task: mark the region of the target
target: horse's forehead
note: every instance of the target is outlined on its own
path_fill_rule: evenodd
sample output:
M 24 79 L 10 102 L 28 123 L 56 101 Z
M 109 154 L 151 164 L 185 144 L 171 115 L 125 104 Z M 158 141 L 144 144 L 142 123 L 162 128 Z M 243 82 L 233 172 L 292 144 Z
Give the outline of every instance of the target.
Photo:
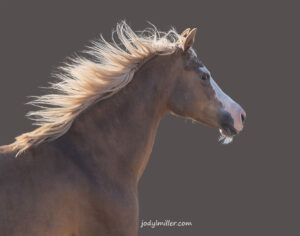
M 198 57 L 195 51 L 191 48 L 187 51 L 186 56 L 186 61 L 187 65 L 190 65 L 188 66 L 196 68 L 200 67 L 204 66 L 204 65 Z
M 204 73 L 205 73 L 211 76 L 210 72 L 206 67 L 205 65 L 201 65 L 197 68 L 200 70 Z

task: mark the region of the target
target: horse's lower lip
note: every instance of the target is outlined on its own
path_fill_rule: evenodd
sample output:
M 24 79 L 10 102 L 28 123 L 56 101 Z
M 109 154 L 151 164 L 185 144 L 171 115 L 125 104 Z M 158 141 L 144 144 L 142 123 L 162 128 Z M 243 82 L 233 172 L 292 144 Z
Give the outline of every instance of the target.
M 234 128 L 232 124 L 224 123 L 223 122 L 220 126 L 221 134 L 228 137 L 232 137 L 238 133 L 236 129 Z
M 219 130 L 221 134 L 227 137 L 232 137 L 237 133 L 232 133 L 231 131 L 227 129 L 227 130 L 220 128 Z

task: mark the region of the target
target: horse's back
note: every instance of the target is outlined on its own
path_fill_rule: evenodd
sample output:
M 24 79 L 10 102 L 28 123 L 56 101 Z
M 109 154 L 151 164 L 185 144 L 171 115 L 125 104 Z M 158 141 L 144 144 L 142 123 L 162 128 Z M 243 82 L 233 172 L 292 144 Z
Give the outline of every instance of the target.
M 73 167 L 69 161 L 48 145 L 41 146 L 27 151 L 16 157 L 14 153 L 8 152 L 4 153 L 0 153 L 0 229 L 1 235 L 31 236 L 70 235 L 79 235 L 79 230 L 84 235 L 99 235 L 99 223 L 92 213 L 96 209 L 95 202 L 96 196 L 91 199 L 91 194 L 86 179 L 78 169 Z
M 0 227 L 1 235 L 72 235 L 73 229 L 69 219 L 72 219 L 71 210 L 71 205 L 79 204 L 77 197 L 78 195 L 69 183 L 68 185 L 66 179 L 62 173 L 58 171 L 54 171 L 56 163 L 54 162 L 55 158 L 43 156 L 42 152 L 35 156 L 34 152 L 29 151 L 24 153 L 17 157 L 11 152 L 0 153 Z
M 22 227 L 23 223 L 21 222 L 27 221 L 26 218 L 25 211 L 23 211 L 25 205 L 26 199 L 28 195 L 23 193 L 28 189 L 24 181 L 26 178 L 25 172 L 20 167 L 20 160 L 15 157 L 15 153 L 9 152 L 0 152 L 0 217 L 0 231 L 5 235 L 21 235 L 21 227 L 26 236 L 26 230 Z M 26 207 L 28 210 L 28 205 Z

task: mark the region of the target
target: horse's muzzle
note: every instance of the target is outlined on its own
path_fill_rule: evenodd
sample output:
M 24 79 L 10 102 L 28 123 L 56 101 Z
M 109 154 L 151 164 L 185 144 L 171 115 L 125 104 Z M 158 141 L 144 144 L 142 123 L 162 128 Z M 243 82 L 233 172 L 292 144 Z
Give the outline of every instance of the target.
M 241 132 L 244 126 L 246 115 L 245 111 L 237 104 L 236 103 L 237 106 L 232 109 L 230 110 L 232 111 L 222 111 L 220 118 L 220 128 L 223 135 L 228 136 L 233 136 Z

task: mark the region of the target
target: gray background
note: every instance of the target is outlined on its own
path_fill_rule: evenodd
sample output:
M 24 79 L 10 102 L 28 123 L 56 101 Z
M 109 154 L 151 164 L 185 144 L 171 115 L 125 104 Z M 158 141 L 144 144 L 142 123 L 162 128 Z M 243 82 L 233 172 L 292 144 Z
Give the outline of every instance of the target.
M 248 116 L 244 132 L 236 138 L 232 144 L 225 146 L 217 142 L 217 130 L 194 124 L 179 118 L 168 116 L 163 119 L 159 128 L 152 156 L 140 183 L 140 219 L 147 220 L 173 220 L 192 221 L 193 227 L 144 229 L 140 230 L 139 236 L 158 235 L 228 235 L 232 236 L 249 235 L 300 235 L 299 186 L 299 110 L 299 7 L 288 1 L 217 1 L 118 1 L 81 1 L 81 2 L 54 0 L 46 2 L 40 1 L 0 1 L 0 120 L 0 143 L 5 144 L 12 141 L 14 136 L 32 129 L 31 122 L 24 118 L 25 113 L 32 108 L 23 105 L 30 100 L 25 96 L 43 94 L 38 87 L 46 86 L 52 71 L 68 56 L 83 49 L 87 42 L 102 33 L 109 40 L 112 29 L 120 19 L 125 19 L 135 30 L 143 30 L 147 25 L 147 21 L 154 23 L 159 29 L 166 30 L 173 26 L 180 32 L 187 27 L 198 27 L 197 39 L 194 46 L 199 56 L 211 71 L 215 79 L 224 90 L 244 107 Z

